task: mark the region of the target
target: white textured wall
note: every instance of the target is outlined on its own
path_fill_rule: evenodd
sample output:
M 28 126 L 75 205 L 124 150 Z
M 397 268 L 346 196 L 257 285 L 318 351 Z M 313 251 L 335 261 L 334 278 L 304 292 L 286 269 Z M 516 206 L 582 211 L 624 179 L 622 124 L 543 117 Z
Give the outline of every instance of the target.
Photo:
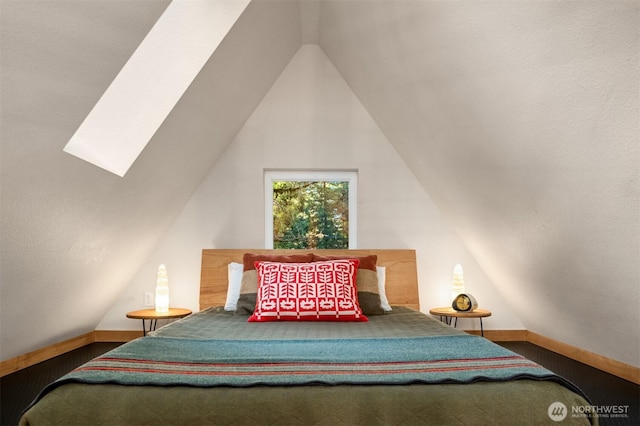
M 168 2 L 151 0 L 98 1 L 0 1 L 1 77 L 0 252 L 0 359 L 9 359 L 94 330 L 191 197 L 218 158 L 300 46 L 299 9 L 295 3 L 275 1 L 251 3 L 185 93 L 123 179 L 63 152 L 64 146 L 164 10 Z
M 2 2 L 0 16 L 1 63 L 0 174 L 0 359 L 5 360 L 92 331 L 142 261 L 188 198 L 178 184 L 170 189 L 172 201 L 155 215 L 142 217 L 143 210 L 160 206 L 154 190 L 148 186 L 149 176 L 161 184 L 171 180 L 155 173 L 156 168 L 138 168 L 125 179 L 120 179 L 64 153 L 62 149 L 82 120 L 164 10 L 168 2 L 84 2 L 52 1 Z M 177 167 L 171 157 L 156 157 L 157 146 L 146 156 Z M 123 248 L 124 236 L 129 239 Z
M 322 1 L 320 45 L 448 220 L 489 278 L 504 296 L 528 330 L 632 365 L 640 365 L 640 309 L 640 130 L 640 1 L 383 1 Z
M 359 170 L 358 243 L 359 248 L 413 248 L 417 250 L 422 311 L 449 303 L 452 266 L 460 261 L 464 266 L 468 291 L 475 295 L 483 307 L 493 310 L 494 316 L 485 321 L 485 327 L 496 329 L 523 329 L 522 325 L 509 309 L 424 190 L 321 50 L 317 45 L 303 45 L 205 180 L 134 279 L 99 325 L 97 329 L 138 329 L 140 322 L 126 319 L 125 312 L 143 307 L 143 293 L 154 291 L 157 266 L 166 263 L 169 274 L 172 305 L 197 310 L 201 252 L 202 248 L 264 248 L 264 215 L 263 170 L 276 168 L 291 169 L 355 169 Z M 477 321 L 458 324 L 465 328 L 478 328 Z

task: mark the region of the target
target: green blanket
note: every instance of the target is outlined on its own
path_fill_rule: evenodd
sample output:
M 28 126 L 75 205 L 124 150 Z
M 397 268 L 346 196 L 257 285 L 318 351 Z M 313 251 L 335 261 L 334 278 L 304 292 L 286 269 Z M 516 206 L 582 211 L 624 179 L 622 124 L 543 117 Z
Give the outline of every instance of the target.
M 168 325 L 146 337 L 128 343 L 84 365 L 47 387 L 21 419 L 21 426 L 64 425 L 121 425 L 144 424 L 189 425 L 284 424 L 379 425 L 402 424 L 490 424 L 501 425 L 550 423 L 548 408 L 560 401 L 569 409 L 589 404 L 576 387 L 533 362 L 477 336 L 469 336 L 415 311 L 395 307 L 391 314 L 371 317 L 368 323 L 247 323 L 247 317 L 226 313 L 221 309 L 209 309 Z M 597 419 L 568 416 L 562 424 L 597 424 Z
M 481 381 L 505 381 L 519 379 L 550 380 L 561 383 L 579 393 L 577 388 L 552 372 L 527 359 L 478 336 L 462 334 L 451 336 L 376 339 L 286 340 L 221 340 L 213 341 L 189 340 L 150 336 L 130 342 L 76 369 L 48 387 L 44 393 L 64 383 L 109 383 L 125 385 L 184 386 L 209 387 L 221 386 L 294 385 L 324 384 L 329 385 L 354 384 L 471 383 Z

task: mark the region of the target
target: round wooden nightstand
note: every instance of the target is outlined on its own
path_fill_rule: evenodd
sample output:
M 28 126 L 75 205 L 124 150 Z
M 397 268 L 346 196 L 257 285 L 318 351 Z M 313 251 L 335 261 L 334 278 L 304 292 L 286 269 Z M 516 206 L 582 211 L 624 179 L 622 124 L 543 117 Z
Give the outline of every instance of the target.
M 147 332 L 154 331 L 156 328 L 158 319 L 176 319 L 185 317 L 191 314 L 191 310 L 183 308 L 169 308 L 168 312 L 156 312 L 155 308 L 148 309 L 145 309 L 129 312 L 126 315 L 127 318 L 138 319 L 142 319 L 143 335 L 146 336 Z M 146 327 L 146 320 L 150 320 L 148 331 Z
M 491 316 L 492 314 L 489 310 L 481 309 L 476 309 L 472 311 L 466 312 L 457 311 L 450 307 L 439 307 L 430 309 L 429 313 L 433 315 L 440 316 L 440 320 L 451 326 L 451 319 L 455 317 L 454 327 L 457 327 L 457 318 L 479 318 L 481 327 L 481 335 L 484 336 L 484 334 L 482 318 Z

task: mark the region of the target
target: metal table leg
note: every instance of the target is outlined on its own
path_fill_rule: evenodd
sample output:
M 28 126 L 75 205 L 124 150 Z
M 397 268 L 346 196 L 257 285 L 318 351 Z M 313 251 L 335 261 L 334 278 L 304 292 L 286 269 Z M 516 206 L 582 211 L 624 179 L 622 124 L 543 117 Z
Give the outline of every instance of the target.
M 157 317 L 156 319 L 152 319 L 148 320 L 150 321 L 148 330 L 147 331 L 145 319 L 142 319 L 143 331 L 143 336 L 146 336 L 148 332 L 155 331 L 157 326 Z

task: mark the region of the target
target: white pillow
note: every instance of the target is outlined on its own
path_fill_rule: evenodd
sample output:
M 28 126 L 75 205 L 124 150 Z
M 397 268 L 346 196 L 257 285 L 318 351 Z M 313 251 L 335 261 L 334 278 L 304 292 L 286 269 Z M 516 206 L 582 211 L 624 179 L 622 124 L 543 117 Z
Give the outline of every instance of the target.
M 240 294 L 241 285 L 243 273 L 243 265 L 244 264 L 240 263 L 233 262 L 228 264 L 228 285 L 227 296 L 224 308 L 227 311 L 235 311 L 237 306 L 238 299 Z
M 386 276 L 386 271 L 385 267 L 380 266 L 376 266 L 378 278 L 378 287 L 382 309 L 385 311 L 391 311 L 392 309 L 390 305 L 386 296 L 385 286 Z

